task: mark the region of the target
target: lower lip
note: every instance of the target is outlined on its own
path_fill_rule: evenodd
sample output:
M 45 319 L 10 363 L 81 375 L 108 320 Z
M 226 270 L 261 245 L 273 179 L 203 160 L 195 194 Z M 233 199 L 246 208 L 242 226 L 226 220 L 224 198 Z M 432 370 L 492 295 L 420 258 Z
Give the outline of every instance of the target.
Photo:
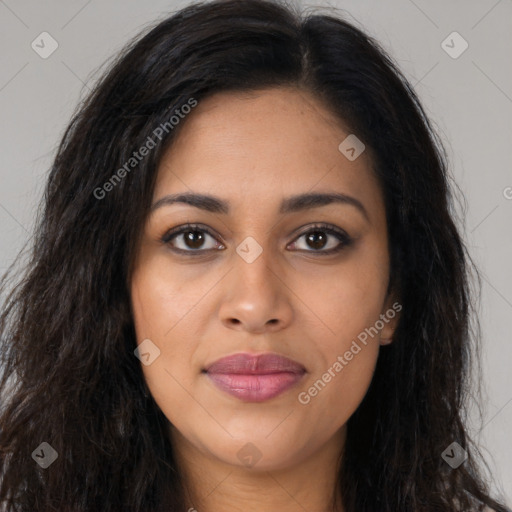
M 251 375 L 247 374 L 233 374 L 207 373 L 208 376 L 218 388 L 242 400 L 254 402 L 261 402 L 277 396 L 296 384 L 304 375 L 290 372 L 282 372 L 280 373 Z

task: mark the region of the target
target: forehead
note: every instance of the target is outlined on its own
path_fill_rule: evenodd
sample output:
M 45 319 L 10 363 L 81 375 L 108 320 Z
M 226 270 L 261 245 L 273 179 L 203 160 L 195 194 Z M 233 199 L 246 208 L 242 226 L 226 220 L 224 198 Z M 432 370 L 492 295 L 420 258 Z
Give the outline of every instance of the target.
M 280 203 L 282 197 L 317 190 L 338 192 L 357 197 L 362 201 L 382 206 L 381 191 L 373 172 L 370 154 L 365 150 L 352 162 L 337 148 L 351 133 L 340 120 L 308 92 L 289 87 L 281 87 L 252 92 L 221 92 L 200 101 L 196 108 L 181 121 L 180 131 L 160 162 L 154 196 L 155 201 L 164 194 L 192 191 L 213 194 L 228 199 L 234 205 Z

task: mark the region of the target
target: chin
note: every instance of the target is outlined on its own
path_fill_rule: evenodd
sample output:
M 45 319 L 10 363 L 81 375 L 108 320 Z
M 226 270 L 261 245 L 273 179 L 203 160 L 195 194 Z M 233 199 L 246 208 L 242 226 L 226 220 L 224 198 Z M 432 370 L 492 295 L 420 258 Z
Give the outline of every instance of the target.
M 248 470 L 255 473 L 285 469 L 297 464 L 308 455 L 306 451 L 308 443 L 302 446 L 303 443 L 288 436 L 280 436 L 273 440 L 265 434 L 260 432 L 259 436 L 246 436 L 242 439 L 227 438 L 222 444 L 216 441 L 204 442 L 203 444 L 213 457 L 227 464 Z

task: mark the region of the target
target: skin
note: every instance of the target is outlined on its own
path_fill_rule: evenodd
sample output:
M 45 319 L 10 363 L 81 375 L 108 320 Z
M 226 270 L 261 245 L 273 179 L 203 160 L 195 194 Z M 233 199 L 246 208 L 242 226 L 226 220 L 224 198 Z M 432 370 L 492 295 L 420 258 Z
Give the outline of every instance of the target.
M 343 451 L 347 421 L 357 408 L 369 388 L 381 345 L 391 342 L 398 314 L 351 359 L 306 405 L 298 402 L 298 393 L 306 391 L 350 348 L 353 341 L 392 307 L 396 299 L 388 290 L 390 264 L 383 193 L 372 171 L 369 149 L 351 162 L 337 148 L 350 132 L 310 93 L 287 86 L 250 93 L 218 93 L 205 99 L 183 120 L 177 137 L 160 162 L 153 199 L 154 203 L 168 194 L 191 192 L 213 195 L 230 202 L 229 214 L 212 213 L 181 203 L 160 206 L 148 215 L 137 255 L 131 285 L 132 306 L 138 343 L 149 337 L 161 354 L 150 364 L 141 366 L 152 396 L 170 422 L 169 433 L 192 506 L 200 512 L 227 511 L 328 510 L 334 490 L 338 459 Z M 277 352 L 305 365 L 306 373 L 298 385 L 269 400 L 257 403 L 244 402 L 219 390 L 202 371 L 206 364 L 236 352 Z M 353 205 L 336 203 L 283 215 L 278 212 L 283 198 L 307 192 L 339 192 L 356 198 L 365 208 L 368 219 Z M 336 236 L 323 231 L 324 245 L 308 241 L 309 226 L 323 222 L 334 224 L 355 240 L 336 254 L 322 256 L 321 252 L 340 245 Z M 166 244 L 160 240 L 167 231 L 190 222 L 208 226 L 215 237 L 203 232 L 204 242 L 187 243 L 183 233 Z M 250 264 L 235 251 L 247 237 L 254 237 L 263 252 Z M 250 467 L 236 454 L 250 441 L 250 454 L 261 457 Z M 190 251 L 204 251 L 200 256 L 173 254 L 172 246 Z

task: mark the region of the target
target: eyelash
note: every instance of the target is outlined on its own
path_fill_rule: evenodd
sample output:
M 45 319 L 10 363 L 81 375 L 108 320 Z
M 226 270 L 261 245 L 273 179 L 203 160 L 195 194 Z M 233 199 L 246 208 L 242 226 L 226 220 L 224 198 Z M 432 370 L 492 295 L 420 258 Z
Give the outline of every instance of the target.
M 294 243 L 303 236 L 316 231 L 320 231 L 335 236 L 340 241 L 340 245 L 332 249 L 326 250 L 306 250 L 303 252 L 318 254 L 322 256 L 326 256 L 340 252 L 347 247 L 351 245 L 354 240 L 343 231 L 331 224 L 323 223 L 312 224 L 308 229 L 297 236 L 292 243 Z M 210 249 L 204 250 L 200 249 L 194 250 L 185 250 L 176 248 L 171 245 L 171 241 L 178 236 L 191 231 L 196 231 L 206 233 L 216 240 L 216 236 L 207 227 L 199 224 L 188 224 L 169 230 L 160 239 L 162 243 L 169 245 L 171 250 L 176 253 L 194 257 L 202 255 L 211 251 L 216 251 L 219 249 Z

